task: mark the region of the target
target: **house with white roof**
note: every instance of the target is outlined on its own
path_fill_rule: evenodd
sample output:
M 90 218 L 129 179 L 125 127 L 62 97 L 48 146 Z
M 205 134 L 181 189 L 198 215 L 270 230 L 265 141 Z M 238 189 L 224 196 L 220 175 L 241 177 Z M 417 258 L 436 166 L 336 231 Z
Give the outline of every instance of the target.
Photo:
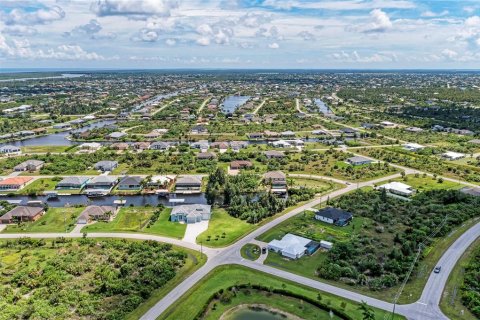
M 268 243 L 268 248 L 269 250 L 280 254 L 285 257 L 292 259 L 297 259 L 303 257 L 306 253 L 313 254 L 319 246 L 319 244 L 309 239 L 298 236 L 288 233 L 280 240 L 275 239 Z
M 203 220 L 210 220 L 211 214 L 211 206 L 202 204 L 193 204 L 189 205 L 181 205 L 173 207 L 170 215 L 170 219 L 172 222 L 176 222 L 195 223 L 200 222 Z
M 410 186 L 406 184 L 399 182 L 391 182 L 384 185 L 379 186 L 378 189 L 384 189 L 390 193 L 402 196 L 408 197 L 414 194 L 415 190 Z
M 425 148 L 425 146 L 415 143 L 407 143 L 403 145 L 403 148 L 408 151 L 412 151 L 413 152 L 418 151 Z
M 441 155 L 443 159 L 454 161 L 454 160 L 458 160 L 464 158 L 465 158 L 466 155 L 465 154 L 456 152 L 455 152 L 450 151 L 446 152 Z

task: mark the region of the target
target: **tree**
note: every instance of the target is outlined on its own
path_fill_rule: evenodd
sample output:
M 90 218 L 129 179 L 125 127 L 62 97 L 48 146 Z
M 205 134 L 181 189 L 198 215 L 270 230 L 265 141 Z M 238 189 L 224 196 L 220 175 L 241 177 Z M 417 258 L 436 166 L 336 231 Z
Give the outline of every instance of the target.
M 362 311 L 363 316 L 363 320 L 375 320 L 375 314 L 372 308 L 368 306 L 368 304 L 364 301 L 363 300 L 358 308 L 358 310 Z

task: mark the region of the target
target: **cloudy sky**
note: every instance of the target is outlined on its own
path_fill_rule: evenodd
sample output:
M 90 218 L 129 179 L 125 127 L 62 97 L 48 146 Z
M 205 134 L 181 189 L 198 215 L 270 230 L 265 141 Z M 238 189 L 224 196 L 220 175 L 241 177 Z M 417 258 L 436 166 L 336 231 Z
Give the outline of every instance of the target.
M 480 1 L 442 0 L 421 1 L 417 0 L 155 0 L 0 0 L 0 68 L 247 68 L 478 68 L 480 64 Z

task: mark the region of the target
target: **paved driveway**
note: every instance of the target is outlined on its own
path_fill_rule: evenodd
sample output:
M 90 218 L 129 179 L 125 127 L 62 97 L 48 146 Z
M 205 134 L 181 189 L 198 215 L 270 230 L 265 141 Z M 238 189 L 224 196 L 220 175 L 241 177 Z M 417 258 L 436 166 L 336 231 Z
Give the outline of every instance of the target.
M 198 222 L 197 223 L 187 224 L 185 235 L 183 239 L 183 241 L 195 244 L 197 236 L 202 233 L 208 229 L 208 220 L 204 221 Z

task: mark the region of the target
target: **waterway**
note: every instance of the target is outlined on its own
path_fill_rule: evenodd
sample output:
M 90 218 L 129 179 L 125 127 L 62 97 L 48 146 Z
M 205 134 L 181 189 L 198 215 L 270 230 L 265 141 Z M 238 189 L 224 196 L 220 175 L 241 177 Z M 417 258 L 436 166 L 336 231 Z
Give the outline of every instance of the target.
M 84 76 L 86 74 L 72 74 L 66 73 L 59 76 L 41 77 L 18 78 L 5 79 L 1 79 L 0 82 L 5 82 L 20 81 L 39 80 L 61 79 L 66 78 L 76 78 Z
M 17 204 L 26 205 L 28 201 L 41 201 L 48 204 L 51 207 L 61 207 L 79 205 L 114 205 L 116 200 L 125 200 L 125 206 L 143 206 L 147 205 L 156 206 L 159 204 L 168 205 L 172 205 L 169 202 L 169 198 L 155 195 L 142 195 L 118 196 L 92 197 L 88 197 L 84 195 L 61 195 L 56 198 L 47 199 L 46 196 L 16 196 L 0 196 L 0 201 L 8 201 Z M 173 199 L 184 199 L 183 204 L 207 204 L 205 196 L 202 192 L 201 194 L 189 195 L 185 195 L 177 194 Z
M 232 95 L 234 96 L 230 96 L 226 97 L 222 104 L 222 108 L 225 113 L 232 113 L 238 108 L 247 102 L 251 97 L 249 96 L 240 96 Z
M 333 113 L 331 109 L 320 99 L 319 98 L 315 98 L 314 101 L 315 104 L 318 108 L 321 113 L 326 114 L 331 114 Z
M 79 133 L 90 130 L 96 128 L 100 128 L 109 125 L 113 124 L 117 121 L 113 120 L 100 120 L 89 124 L 80 128 L 69 131 L 65 131 L 36 137 L 29 138 L 22 140 L 18 140 L 9 142 L 3 144 L 14 145 L 19 147 L 32 146 L 69 146 L 79 144 L 79 142 L 71 141 L 66 138 L 73 133 Z

